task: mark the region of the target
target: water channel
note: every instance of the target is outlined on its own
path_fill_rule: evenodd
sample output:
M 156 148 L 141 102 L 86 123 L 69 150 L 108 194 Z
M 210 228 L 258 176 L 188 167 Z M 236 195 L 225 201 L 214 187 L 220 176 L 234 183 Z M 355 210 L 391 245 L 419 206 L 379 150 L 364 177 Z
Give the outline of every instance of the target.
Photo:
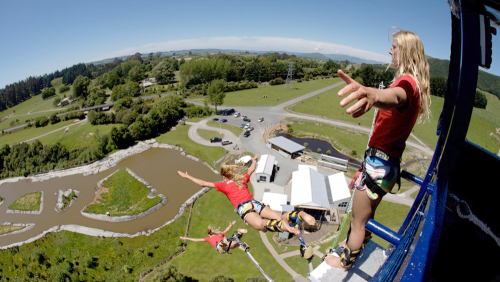
M 360 162 L 348 156 L 344 155 L 334 148 L 329 142 L 318 139 L 308 138 L 299 138 L 287 133 L 278 133 L 277 136 L 281 136 L 302 145 L 307 142 L 306 148 L 313 152 L 317 152 L 318 148 L 320 148 L 322 154 L 326 154 L 327 151 L 330 150 L 330 156 L 342 159 L 347 159 L 349 163 L 354 164 L 358 167 L 362 166 Z
M 166 222 L 174 218 L 179 212 L 180 206 L 193 195 L 200 190 L 200 187 L 182 178 L 177 174 L 177 170 L 185 171 L 198 178 L 209 181 L 219 181 L 220 177 L 204 164 L 190 159 L 181 155 L 181 152 L 173 149 L 152 148 L 140 153 L 123 159 L 117 165 L 97 174 L 85 176 L 81 175 L 75 175 L 58 178 L 52 178 L 46 181 L 36 182 L 29 180 L 22 180 L 12 183 L 4 183 L 0 185 L 0 195 L 5 199 L 0 208 L 0 223 L 6 222 L 15 223 L 35 223 L 34 227 L 27 231 L 16 234 L 0 236 L 0 247 L 23 241 L 36 236 L 49 228 L 60 225 L 73 224 L 116 232 L 134 234 L 141 231 L 152 229 L 162 226 Z M 94 199 L 96 183 L 122 167 L 127 167 L 157 189 L 157 194 L 162 194 L 166 196 L 168 201 L 165 205 L 152 213 L 136 220 L 115 223 L 96 220 L 84 217 L 80 213 L 83 207 Z M 6 213 L 9 205 L 24 194 L 34 191 L 44 191 L 44 205 L 42 215 L 12 214 Z M 80 195 L 74 204 L 67 210 L 58 214 L 54 209 L 57 202 L 57 193 L 59 189 L 69 189 L 80 190 Z

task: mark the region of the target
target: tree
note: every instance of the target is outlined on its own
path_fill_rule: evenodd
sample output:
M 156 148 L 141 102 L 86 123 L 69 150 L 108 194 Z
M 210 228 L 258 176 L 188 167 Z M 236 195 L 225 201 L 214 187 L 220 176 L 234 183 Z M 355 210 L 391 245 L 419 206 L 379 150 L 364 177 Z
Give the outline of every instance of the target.
M 141 67 L 139 66 L 135 66 L 129 71 L 128 75 L 129 79 L 135 82 L 138 82 L 142 80 L 144 76 L 144 73 Z
M 91 81 L 90 80 L 88 77 L 80 76 L 79 76 L 74 80 L 73 85 L 73 91 L 76 97 L 86 97 L 88 94 L 88 87 Z
M 208 88 L 208 99 L 209 103 L 215 106 L 215 109 L 217 113 L 217 106 L 222 105 L 224 101 L 225 95 L 225 81 L 221 79 L 218 79 L 211 82 Z
M 109 75 L 108 74 L 107 81 L 107 86 L 109 89 L 113 89 L 113 87 L 120 84 L 121 82 L 120 78 L 117 74 L 113 73 Z
M 42 99 L 45 99 L 53 96 L 57 93 L 56 92 L 54 87 L 51 87 L 43 89 L 42 94 Z
M 484 94 L 477 90 L 476 90 L 474 102 L 473 103 L 473 107 L 484 109 L 486 108 L 488 102 Z
M 157 82 L 161 84 L 169 82 L 171 78 L 175 77 L 174 73 L 174 69 L 171 63 L 165 61 L 161 61 L 160 63 L 153 68 L 152 73 L 155 78 Z
M 430 80 L 430 84 L 431 94 L 435 96 L 442 97 L 446 96 L 445 95 L 446 88 L 447 84 L 446 78 L 444 77 L 439 76 L 437 77 L 431 77 Z

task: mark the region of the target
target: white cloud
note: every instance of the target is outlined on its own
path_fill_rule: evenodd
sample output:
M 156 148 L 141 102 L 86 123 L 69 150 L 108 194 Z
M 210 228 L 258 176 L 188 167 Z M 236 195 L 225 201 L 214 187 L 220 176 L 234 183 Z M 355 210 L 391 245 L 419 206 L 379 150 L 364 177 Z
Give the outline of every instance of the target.
M 217 37 L 193 39 L 174 40 L 170 41 L 149 43 L 135 47 L 131 47 L 119 50 L 106 54 L 92 61 L 134 54 L 135 52 L 148 53 L 160 51 L 170 51 L 190 49 L 205 49 L 209 48 L 220 49 L 232 49 L 252 51 L 278 51 L 308 53 L 311 52 L 319 52 L 323 54 L 342 54 L 367 59 L 385 62 L 390 62 L 390 56 L 338 44 L 326 42 L 312 41 L 295 38 L 271 37 L 241 37 L 235 36 L 231 37 Z

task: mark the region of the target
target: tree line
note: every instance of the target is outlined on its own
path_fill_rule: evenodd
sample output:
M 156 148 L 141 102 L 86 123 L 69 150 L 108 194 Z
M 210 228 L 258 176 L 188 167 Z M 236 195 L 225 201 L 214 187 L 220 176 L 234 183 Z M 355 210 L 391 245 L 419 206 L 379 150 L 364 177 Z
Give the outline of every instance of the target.
M 88 163 L 102 158 L 109 153 L 116 149 L 124 149 L 138 141 L 152 138 L 168 131 L 185 113 L 184 108 L 188 108 L 181 96 L 172 95 L 160 98 L 155 101 L 133 101 L 129 98 L 120 100 L 115 106 L 118 114 L 108 115 L 91 111 L 88 118 L 92 124 L 109 123 L 116 123 L 118 127 L 113 127 L 109 134 L 102 134 L 96 133 L 93 138 L 96 138 L 97 144 L 92 147 L 86 147 L 78 149 L 68 148 L 60 143 L 43 145 L 40 141 L 36 140 L 31 144 L 21 143 L 10 146 L 6 145 L 0 148 L 0 179 L 27 175 L 40 172 L 45 172 L 53 169 L 62 168 Z

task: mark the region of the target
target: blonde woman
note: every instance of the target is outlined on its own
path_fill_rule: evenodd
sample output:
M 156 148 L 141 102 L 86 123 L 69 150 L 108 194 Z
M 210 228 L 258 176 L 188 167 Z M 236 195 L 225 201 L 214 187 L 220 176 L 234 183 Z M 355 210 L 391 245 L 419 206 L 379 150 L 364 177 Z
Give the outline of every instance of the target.
M 237 221 L 233 221 L 224 231 L 219 231 L 221 230 L 211 227 L 213 226 L 208 226 L 207 231 L 209 237 L 202 238 L 198 238 L 180 237 L 180 239 L 185 240 L 189 240 L 195 242 L 207 242 L 211 244 L 218 252 L 222 254 L 226 253 L 235 248 L 239 246 L 238 241 L 232 238 L 235 236 L 241 238 L 243 234 L 247 233 L 247 229 L 238 229 L 238 231 L 235 235 L 228 239 L 225 235 L 236 222 Z
M 429 66 L 425 57 L 424 48 L 420 39 L 416 34 L 408 31 L 398 30 L 392 37 L 392 45 L 389 52 L 392 57 L 392 65 L 396 70 L 395 77 L 390 87 L 382 90 L 361 85 L 339 69 L 338 74 L 348 84 L 337 93 L 342 97 L 351 93 L 339 103 L 342 108 L 354 101 L 355 103 L 346 109 L 346 113 L 351 114 L 355 118 L 364 114 L 374 107 L 379 109 L 376 116 L 372 135 L 370 139 L 363 164 L 363 172 L 356 181 L 357 190 L 354 196 L 351 223 L 346 242 L 341 242 L 342 246 L 325 258 L 328 265 L 346 269 L 350 268 L 371 237 L 371 233 L 365 230 L 365 226 L 368 220 L 374 216 L 375 210 L 385 194 L 391 191 L 395 184 L 399 183 L 400 165 L 401 157 L 405 148 L 405 143 L 418 117 L 420 122 L 424 122 L 429 118 L 430 112 Z
M 300 232 L 297 228 L 290 226 L 290 221 L 294 226 L 300 221 L 304 221 L 309 225 L 315 225 L 315 219 L 311 216 L 303 211 L 298 212 L 294 211 L 281 215 L 264 204 L 254 199 L 248 188 L 247 184 L 250 179 L 250 175 L 255 171 L 258 154 L 251 159 L 252 163 L 245 174 L 246 167 L 244 163 L 233 164 L 230 157 L 226 158 L 223 165 L 222 164 L 220 173 L 224 181 L 214 183 L 201 180 L 189 175 L 187 172 L 178 171 L 179 175 L 190 180 L 196 184 L 203 187 L 216 188 L 217 191 L 223 192 L 234 206 L 237 212 L 246 224 L 257 230 L 264 232 L 268 231 L 275 232 L 287 231 L 293 234 L 299 234 Z

